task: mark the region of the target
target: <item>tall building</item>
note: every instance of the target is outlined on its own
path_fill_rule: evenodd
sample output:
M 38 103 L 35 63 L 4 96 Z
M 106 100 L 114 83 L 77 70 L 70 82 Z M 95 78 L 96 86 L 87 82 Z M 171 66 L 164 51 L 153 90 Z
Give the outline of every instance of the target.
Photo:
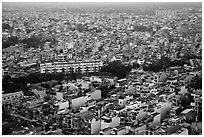
M 156 10 L 156 16 L 162 16 L 171 17 L 176 16 L 177 12 L 176 10 Z

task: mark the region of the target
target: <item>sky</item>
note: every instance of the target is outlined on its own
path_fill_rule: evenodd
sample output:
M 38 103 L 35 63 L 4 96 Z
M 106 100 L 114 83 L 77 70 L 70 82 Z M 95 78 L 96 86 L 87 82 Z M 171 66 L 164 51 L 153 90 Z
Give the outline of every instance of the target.
M 167 7 L 171 6 L 174 7 L 179 6 L 183 7 L 196 6 L 201 7 L 202 5 L 202 3 L 200 2 L 162 2 L 164 3 L 160 2 L 94 2 L 80 2 L 76 3 L 70 2 L 3 2 L 3 7 L 6 6 L 18 6 L 22 7 L 29 6 L 64 6 L 71 7 L 75 6 L 84 7 L 105 7 L 103 6 L 110 7 L 130 7 L 140 8 L 151 7 L 158 6 Z

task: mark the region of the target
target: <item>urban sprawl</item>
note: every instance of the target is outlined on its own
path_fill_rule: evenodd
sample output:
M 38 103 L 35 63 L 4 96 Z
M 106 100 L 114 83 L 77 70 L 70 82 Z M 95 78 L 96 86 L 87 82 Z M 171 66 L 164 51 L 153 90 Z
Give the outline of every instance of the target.
M 3 2 L 2 21 L 2 123 L 2 133 L 13 135 L 193 135 L 202 134 L 202 9 L 193 7 L 191 8 L 169 9 L 155 9 L 150 13 L 154 15 L 143 14 L 139 15 L 134 13 L 116 12 L 110 8 L 107 14 L 103 8 L 101 12 L 91 11 L 85 12 L 76 12 L 65 9 L 49 8 L 29 8 L 7 7 Z

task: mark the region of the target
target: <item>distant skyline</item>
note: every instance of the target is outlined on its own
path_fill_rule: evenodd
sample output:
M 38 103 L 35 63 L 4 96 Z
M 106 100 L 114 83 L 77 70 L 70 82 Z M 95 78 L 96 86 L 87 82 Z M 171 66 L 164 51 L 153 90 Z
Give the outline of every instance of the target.
M 140 8 L 147 7 L 151 7 L 155 6 L 160 7 L 158 6 L 164 7 L 168 6 L 185 7 L 196 7 L 201 8 L 202 6 L 202 2 L 3 2 L 2 6 L 15 6 L 19 7 L 24 6 L 65 6 L 70 7 L 74 6 L 83 7 L 104 7 L 104 6 L 108 7 L 112 7 L 119 6 L 119 7 L 123 6 L 128 7 L 126 6 L 135 7 L 142 7 Z

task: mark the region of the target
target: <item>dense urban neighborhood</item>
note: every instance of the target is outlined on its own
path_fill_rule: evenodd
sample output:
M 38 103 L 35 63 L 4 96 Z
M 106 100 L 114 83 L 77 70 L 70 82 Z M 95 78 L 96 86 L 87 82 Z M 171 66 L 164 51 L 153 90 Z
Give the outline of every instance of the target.
M 68 8 L 65 4 L 57 5 L 50 5 L 45 3 L 40 6 L 26 4 L 22 6 L 20 3 L 2 2 L 2 135 L 9 135 L 202 135 L 202 6 L 201 2 L 185 4 L 179 3 L 174 6 L 165 6 L 157 8 L 155 4 L 147 8 L 129 8 L 105 6 L 100 8 L 92 6 L 88 7 L 72 6 Z

